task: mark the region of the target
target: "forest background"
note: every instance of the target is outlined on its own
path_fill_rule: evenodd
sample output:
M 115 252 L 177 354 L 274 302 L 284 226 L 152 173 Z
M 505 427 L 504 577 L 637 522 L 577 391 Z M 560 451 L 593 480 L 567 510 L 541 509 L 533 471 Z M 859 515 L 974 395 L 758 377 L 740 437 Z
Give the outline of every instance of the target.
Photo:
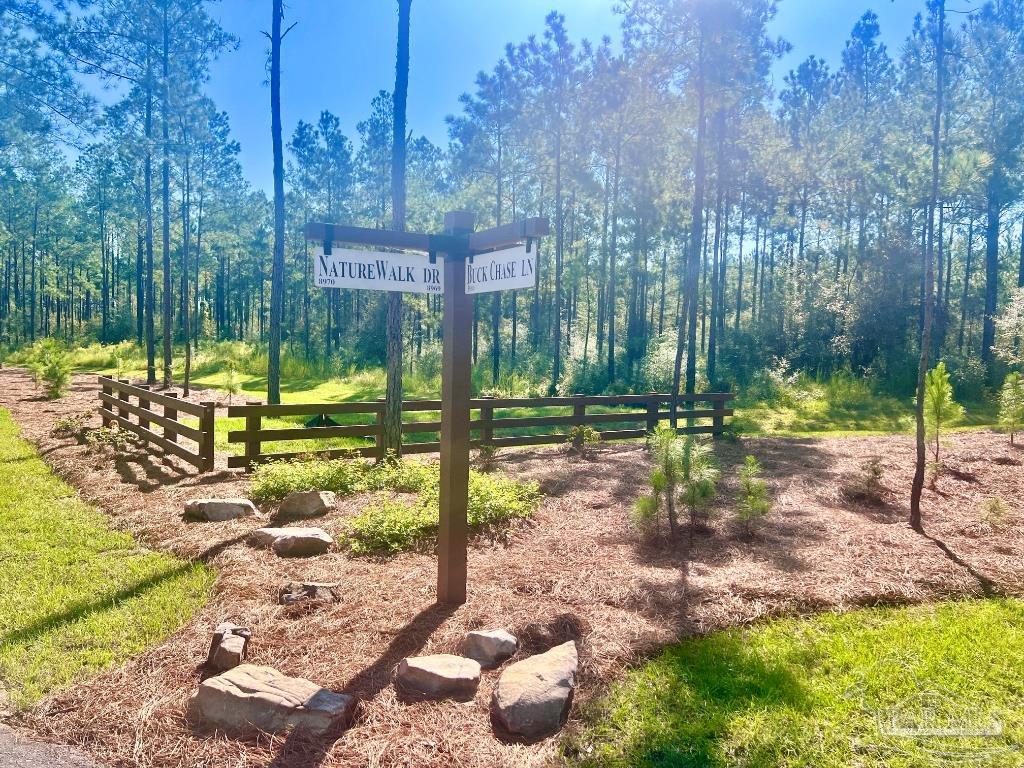
M 877 16 L 866 12 L 853 28 L 834 69 L 812 55 L 773 90 L 769 72 L 789 45 L 767 32 L 777 4 L 768 0 L 635 0 L 622 5 L 619 38 L 575 42 L 562 15 L 550 13 L 540 34 L 507 47 L 447 121 L 446 147 L 404 131 L 406 224 L 409 229 L 438 232 L 445 210 L 471 209 L 481 228 L 540 214 L 551 219 L 552 235 L 540 244 L 537 288 L 478 297 L 474 307 L 475 388 L 516 394 L 730 389 L 767 397 L 802 378 L 850 384 L 909 403 L 917 380 L 926 294 L 935 301 L 931 360 L 945 359 L 960 399 L 983 400 L 1019 363 L 1024 307 L 1024 156 L 1024 1 L 925 3 L 898 51 L 882 45 Z M 211 62 L 237 44 L 210 14 L 216 3 L 187 0 L 2 1 L 0 9 L 0 348 L 11 351 L 48 336 L 77 347 L 96 342 L 144 354 L 148 381 L 189 380 L 194 358 L 265 377 L 272 324 L 271 282 L 275 226 L 273 201 L 244 181 L 229 118 L 205 93 Z M 393 226 L 392 177 L 396 106 L 391 91 L 380 91 L 351 137 L 329 110 L 300 121 L 284 146 L 284 225 L 280 347 L 283 380 L 337 377 L 386 364 L 387 301 L 381 293 L 313 288 L 305 222 L 325 220 L 374 227 Z M 419 381 L 436 381 L 439 362 L 440 297 L 406 296 L 401 306 L 400 365 Z M 938 31 L 944 45 L 938 196 L 931 194 Z M 112 85 L 118 96 L 102 106 L 89 96 L 88 81 Z M 282 42 L 282 58 L 305 55 Z

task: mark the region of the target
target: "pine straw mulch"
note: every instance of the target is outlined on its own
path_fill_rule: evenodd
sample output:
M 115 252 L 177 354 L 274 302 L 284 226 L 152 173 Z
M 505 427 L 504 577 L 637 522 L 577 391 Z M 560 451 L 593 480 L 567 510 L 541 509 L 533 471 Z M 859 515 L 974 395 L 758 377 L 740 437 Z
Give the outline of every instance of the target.
M 899 604 L 986 593 L 1024 594 L 1024 520 L 1015 521 L 1024 492 L 1023 453 L 1011 448 L 1005 436 L 985 431 L 953 435 L 944 460 L 949 469 L 924 496 L 928 539 L 906 526 L 913 448 L 906 436 L 830 439 L 752 439 L 716 445 L 725 480 L 712 524 L 674 547 L 642 545 L 628 523 L 633 502 L 646 483 L 648 461 L 642 443 L 600 447 L 584 458 L 558 448 L 499 454 L 495 470 L 539 481 L 546 495 L 537 516 L 496 540 L 477 540 L 469 553 L 469 601 L 455 610 L 434 605 L 435 561 L 428 553 L 410 553 L 384 561 L 350 558 L 340 552 L 305 560 L 284 560 L 244 545 L 243 537 L 266 520 L 186 525 L 179 516 L 188 497 L 245 494 L 245 477 L 223 470 L 199 477 L 172 458 L 132 451 L 115 458 L 48 434 L 55 416 L 95 408 L 95 379 L 76 376 L 73 393 L 54 404 L 39 400 L 24 373 L 6 369 L 0 372 L 0 405 L 9 409 L 52 466 L 123 528 L 151 546 L 210 563 L 219 573 L 212 599 L 196 618 L 165 642 L 123 665 L 47 699 L 18 722 L 46 739 L 72 744 L 113 765 L 168 766 L 534 766 L 557 759 L 557 738 L 526 745 L 495 738 L 487 712 L 496 672 L 487 673 L 473 702 L 404 703 L 389 684 L 391 670 L 406 655 L 454 651 L 470 627 L 506 627 L 521 638 L 523 656 L 572 638 L 582 647 L 579 701 L 594 696 L 627 665 L 677 637 L 747 623 L 769 615 L 879 604 Z M 184 703 L 197 686 L 212 627 L 225 618 L 252 627 L 252 660 L 360 698 L 358 721 L 334 741 L 309 741 L 294 735 L 236 738 L 194 729 L 183 718 Z M 748 535 L 732 514 L 736 467 L 748 452 L 760 457 L 776 501 L 772 515 Z M 342 602 L 285 609 L 274 599 L 281 584 L 298 579 L 340 583 Z M 848 485 L 872 456 L 880 457 L 886 491 L 874 502 L 851 502 Z M 997 530 L 981 520 L 980 503 L 995 495 L 1011 505 L 1011 520 Z M 312 523 L 337 534 L 365 498 L 346 498 L 335 513 Z

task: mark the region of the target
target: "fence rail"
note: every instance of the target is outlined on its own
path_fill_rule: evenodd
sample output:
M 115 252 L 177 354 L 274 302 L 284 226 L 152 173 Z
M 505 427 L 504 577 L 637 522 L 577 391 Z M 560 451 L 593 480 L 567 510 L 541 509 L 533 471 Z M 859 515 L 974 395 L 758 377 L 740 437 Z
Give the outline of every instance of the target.
M 105 427 L 113 423 L 193 465 L 202 472 L 211 471 L 214 467 L 215 402 L 204 402 L 198 404 L 178 399 L 176 392 L 159 393 L 151 391 L 147 385 L 132 385 L 126 380 L 101 376 L 98 380 L 101 387 L 99 413 Z M 179 422 L 179 414 L 186 414 L 198 418 L 198 428 Z M 197 444 L 194 450 L 178 442 L 179 436 Z M 160 414 L 152 409 L 156 406 L 162 407 Z M 160 427 L 161 433 L 155 432 L 154 425 Z
M 673 402 L 672 394 L 650 393 L 641 395 L 520 398 L 475 398 L 470 401 L 471 410 L 477 414 L 470 422 L 470 428 L 478 434 L 471 441 L 472 446 L 508 447 L 564 443 L 574 438 L 569 433 L 495 435 L 496 431 L 529 429 L 541 427 L 574 427 L 586 425 L 614 425 L 620 428 L 597 430 L 603 440 L 642 438 L 663 421 L 687 422 L 676 429 L 683 434 L 721 434 L 725 428 L 725 418 L 734 414 L 727 405 L 735 396 L 731 393 L 680 394 Z M 244 444 L 244 454 L 228 457 L 228 466 L 251 469 L 256 464 L 311 455 L 328 458 L 357 454 L 366 457 L 380 458 L 383 454 L 383 403 L 377 402 L 270 405 L 252 403 L 228 407 L 228 417 L 245 418 L 245 429 L 228 432 L 228 443 Z M 375 444 L 357 447 L 266 453 L 262 450 L 263 443 L 336 438 L 342 437 L 372 438 Z M 359 414 L 372 417 L 372 423 L 354 425 L 263 428 L 263 418 L 291 416 L 326 417 Z M 495 412 L 503 409 L 572 408 L 571 414 L 496 417 Z M 402 434 L 438 433 L 441 426 L 439 417 L 429 421 L 407 421 L 402 424 Z M 403 413 L 441 412 L 441 400 L 403 401 Z M 403 443 L 402 450 L 405 454 L 438 452 L 440 444 L 436 441 Z M 587 407 L 642 409 L 587 414 Z M 634 422 L 643 424 L 633 428 L 620 427 Z M 698 409 L 693 406 L 699 403 L 711 406 Z M 710 420 L 711 424 L 694 424 L 698 421 Z

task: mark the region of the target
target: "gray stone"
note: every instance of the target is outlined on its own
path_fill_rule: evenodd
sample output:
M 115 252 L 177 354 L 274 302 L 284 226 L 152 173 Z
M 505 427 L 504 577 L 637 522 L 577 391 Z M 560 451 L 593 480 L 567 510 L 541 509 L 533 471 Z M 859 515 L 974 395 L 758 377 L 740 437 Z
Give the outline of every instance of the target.
M 280 504 L 279 513 L 282 517 L 293 518 L 310 518 L 324 515 L 335 507 L 336 501 L 335 493 L 328 491 L 297 491 L 289 493 Z
M 254 728 L 273 733 L 292 727 L 303 730 L 313 735 L 321 735 L 350 721 L 357 702 L 352 697 L 327 690 L 305 679 L 289 677 L 270 667 L 244 664 L 202 682 L 188 703 L 188 716 L 195 722 L 216 726 L 228 731 L 248 730 Z
M 479 686 L 481 667 L 477 661 L 448 653 L 403 659 L 398 666 L 394 679 L 396 686 L 403 692 L 427 698 L 472 698 Z
M 187 502 L 185 506 L 184 517 L 190 520 L 216 522 L 221 522 L 242 517 L 248 517 L 257 515 L 257 510 L 252 501 L 242 498 L 228 498 L 224 499 L 194 499 Z
M 250 541 L 258 546 L 270 546 L 280 557 L 295 557 L 317 555 L 326 552 L 334 541 L 332 537 L 320 528 L 290 527 L 281 527 L 277 528 L 259 528 L 250 535 Z
M 518 647 L 517 638 L 510 633 L 502 629 L 486 630 L 469 631 L 463 643 L 463 655 L 480 663 L 481 667 L 488 669 L 496 667 L 513 656 L 516 652 Z
M 246 658 L 251 633 L 249 629 L 234 624 L 230 622 L 223 622 L 217 626 L 214 632 L 206 663 L 210 667 L 220 671 L 224 671 L 238 666 L 244 662 Z
M 502 672 L 492 696 L 492 714 L 497 723 L 511 734 L 529 739 L 538 738 L 556 732 L 565 722 L 575 689 L 578 658 L 575 642 L 569 641 L 546 652 L 512 664 Z
M 290 582 L 280 589 L 278 596 L 278 602 L 282 605 L 290 605 L 306 601 L 339 602 L 341 597 L 338 584 L 332 584 L 312 582 Z

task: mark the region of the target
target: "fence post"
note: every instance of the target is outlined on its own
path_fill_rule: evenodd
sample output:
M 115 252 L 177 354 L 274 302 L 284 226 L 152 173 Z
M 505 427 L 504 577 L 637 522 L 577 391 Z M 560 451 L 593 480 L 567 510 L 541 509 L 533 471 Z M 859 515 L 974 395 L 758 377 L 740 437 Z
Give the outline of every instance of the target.
M 200 419 L 199 428 L 201 432 L 199 446 L 199 452 L 201 460 L 200 472 L 213 471 L 215 456 L 214 450 L 215 424 L 215 416 L 216 402 L 205 401 L 200 404 L 204 409 Z
M 261 416 L 258 412 L 253 414 L 247 413 L 245 419 L 245 423 L 246 439 L 244 445 L 246 464 L 247 471 L 251 471 L 261 451 L 261 442 L 258 433 L 261 428 Z M 258 406 L 263 404 L 258 401 L 247 401 L 246 405 L 251 406 Z
M 145 399 L 140 396 L 138 402 L 141 409 L 148 410 L 150 407 L 150 401 Z M 139 422 L 140 427 L 147 429 L 151 426 L 149 420 L 140 415 Z M 151 385 L 145 384 L 140 384 L 137 388 L 149 391 Z
M 649 392 L 646 407 L 647 418 L 646 421 L 646 431 L 650 433 L 657 429 L 658 421 L 658 407 L 661 402 L 657 393 L 653 392 Z
M 584 395 L 580 393 L 576 393 L 573 397 L 579 399 L 573 404 L 572 427 L 578 427 L 582 425 L 585 414 L 585 404 L 582 399 Z M 572 439 L 572 443 L 576 449 L 582 449 L 583 445 L 583 438 L 582 429 L 577 429 Z
M 176 408 L 164 404 L 163 411 L 163 415 L 167 418 L 176 421 L 178 412 Z M 177 433 L 172 428 L 165 426 L 163 429 L 163 433 L 164 437 L 172 442 L 177 442 Z M 164 393 L 169 397 L 174 398 L 178 398 L 178 393 L 170 392 Z
M 385 397 L 376 397 L 377 407 L 375 411 L 374 422 L 377 429 L 375 436 L 376 461 L 381 461 L 385 458 L 384 445 L 384 420 L 383 422 L 385 403 Z
M 119 391 L 118 395 L 118 399 L 125 402 L 129 402 L 129 393 L 125 391 Z M 130 414 L 126 409 L 118 408 L 118 415 L 126 419 L 130 419 Z M 119 383 L 125 385 L 130 385 L 130 379 L 118 379 Z
M 101 400 L 101 419 L 103 427 L 109 427 L 111 421 L 104 413 L 104 411 L 108 410 L 112 411 L 114 407 L 105 401 Z M 101 380 L 102 383 L 101 392 L 107 395 L 112 395 L 112 389 L 109 383 L 109 379 L 105 377 Z
M 493 425 L 494 409 L 492 404 L 485 403 L 480 406 L 480 418 L 481 422 L 480 443 L 481 447 L 491 445 L 493 441 Z M 482 396 L 481 400 L 493 400 L 495 396 Z
M 718 399 L 713 402 L 713 434 L 716 438 L 721 436 L 724 432 L 724 420 L 725 400 Z

